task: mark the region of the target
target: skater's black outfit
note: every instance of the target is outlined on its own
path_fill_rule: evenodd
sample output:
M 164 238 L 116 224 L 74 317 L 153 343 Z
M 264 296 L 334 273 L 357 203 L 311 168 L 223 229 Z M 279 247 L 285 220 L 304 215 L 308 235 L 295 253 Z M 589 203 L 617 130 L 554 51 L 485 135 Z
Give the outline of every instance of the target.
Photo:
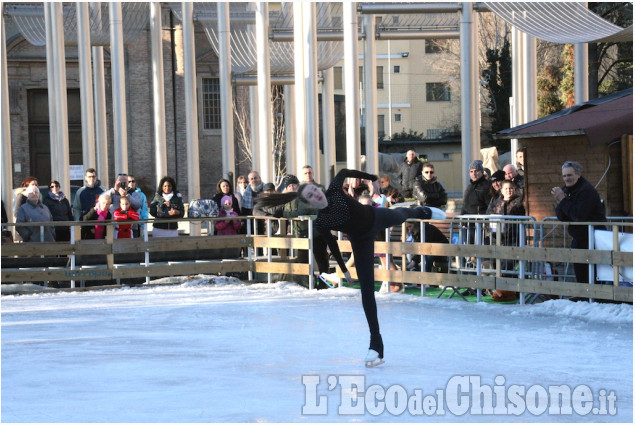
M 370 348 L 378 352 L 381 359 L 384 355 L 382 342 L 377 315 L 377 309 L 374 292 L 374 243 L 376 234 L 386 228 L 400 224 L 409 219 L 429 219 L 431 214 L 429 209 L 421 207 L 417 208 L 400 208 L 396 209 L 378 208 L 361 204 L 343 192 L 344 178 L 351 177 L 375 181 L 377 176 L 354 170 L 344 169 L 337 174 L 326 192 L 328 203 L 327 207 L 319 211 L 314 224 L 326 240 L 331 251 L 343 272 L 347 273 L 347 269 L 336 241 L 330 230 L 341 231 L 347 234 L 352 246 L 358 278 L 360 283 L 363 308 L 367 319 L 371 336 Z

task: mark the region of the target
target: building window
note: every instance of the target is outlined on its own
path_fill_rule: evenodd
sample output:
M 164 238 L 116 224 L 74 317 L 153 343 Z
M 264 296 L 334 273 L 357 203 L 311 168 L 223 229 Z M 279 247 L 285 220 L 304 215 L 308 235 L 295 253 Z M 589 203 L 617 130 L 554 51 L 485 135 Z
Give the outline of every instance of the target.
M 396 65 L 393 67 L 393 71 L 395 74 L 399 74 L 400 72 L 400 65 Z
M 451 101 L 451 97 L 450 86 L 445 83 L 426 83 L 426 101 L 432 102 L 439 101 Z
M 402 114 L 400 113 L 396 113 L 394 116 L 394 121 L 397 122 L 401 122 L 402 120 Z
M 202 78 L 202 89 L 203 129 L 208 130 L 221 129 L 221 117 L 219 78 Z
M 343 89 L 343 73 L 342 68 L 341 66 L 338 66 L 334 67 L 334 89 L 339 90 Z
M 377 66 L 377 71 L 376 69 L 377 76 L 376 74 L 377 84 L 377 89 L 384 89 L 384 83 L 383 66 Z
M 386 136 L 385 131 L 385 115 L 381 114 L 377 116 L 377 122 L 378 136 L 381 140 L 382 139 Z

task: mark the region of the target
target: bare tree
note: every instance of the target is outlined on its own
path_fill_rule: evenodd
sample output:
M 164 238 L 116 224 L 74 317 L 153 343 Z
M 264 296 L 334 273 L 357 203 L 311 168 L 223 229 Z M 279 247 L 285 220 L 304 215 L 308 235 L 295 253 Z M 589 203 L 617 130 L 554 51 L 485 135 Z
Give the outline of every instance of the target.
M 248 87 L 242 86 L 236 86 L 234 89 L 233 104 L 234 122 L 234 133 L 236 142 L 239 148 L 240 154 L 238 164 L 246 164 L 253 170 L 252 145 L 253 139 L 250 116 L 249 91 Z M 285 159 L 286 147 L 285 118 L 283 113 L 284 109 L 284 99 L 282 86 L 272 86 L 271 93 L 271 100 L 273 107 L 273 122 L 272 129 L 273 135 L 272 152 L 263 152 L 263 155 L 267 155 L 273 159 L 274 173 L 274 183 L 278 188 L 286 171 L 286 163 Z

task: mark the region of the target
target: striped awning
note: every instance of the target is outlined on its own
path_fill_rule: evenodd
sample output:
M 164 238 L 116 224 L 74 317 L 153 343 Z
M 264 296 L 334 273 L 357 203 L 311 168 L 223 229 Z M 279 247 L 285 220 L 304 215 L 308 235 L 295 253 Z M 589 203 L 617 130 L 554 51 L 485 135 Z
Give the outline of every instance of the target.
M 486 7 L 511 25 L 523 32 L 531 35 L 539 39 L 557 43 L 580 43 L 618 41 L 633 41 L 633 33 L 632 26 L 625 29 L 609 22 L 594 13 L 586 7 L 584 3 L 562 2 L 485 2 Z

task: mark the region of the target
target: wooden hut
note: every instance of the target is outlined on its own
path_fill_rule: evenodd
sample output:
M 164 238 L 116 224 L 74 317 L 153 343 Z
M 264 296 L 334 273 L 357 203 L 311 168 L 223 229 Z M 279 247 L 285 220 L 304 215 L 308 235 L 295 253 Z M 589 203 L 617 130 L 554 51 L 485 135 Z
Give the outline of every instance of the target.
M 596 187 L 605 204 L 607 216 L 633 216 L 633 137 L 633 93 L 632 88 L 615 94 L 581 104 L 520 126 L 499 132 L 495 137 L 502 139 L 518 139 L 518 145 L 525 153 L 525 179 L 526 207 L 527 213 L 538 220 L 555 215 L 555 202 L 549 190 L 555 186 L 563 186 L 561 175 L 561 166 L 566 161 L 578 161 L 583 167 L 582 175 Z

